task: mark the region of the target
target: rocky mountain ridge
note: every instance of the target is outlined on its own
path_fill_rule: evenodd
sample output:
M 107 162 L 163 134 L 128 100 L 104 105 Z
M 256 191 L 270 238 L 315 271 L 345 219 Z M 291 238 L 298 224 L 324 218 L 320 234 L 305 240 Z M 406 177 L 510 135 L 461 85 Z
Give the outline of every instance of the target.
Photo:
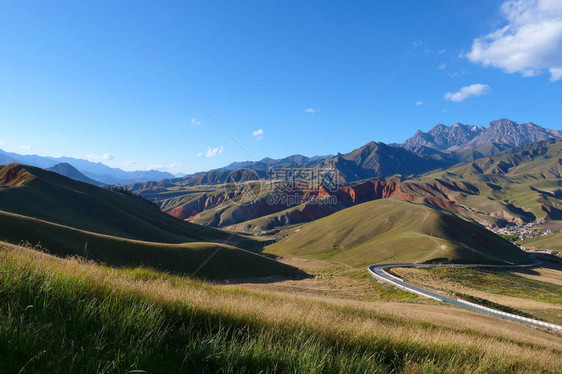
M 495 144 L 504 149 L 520 146 L 552 138 L 558 139 L 562 138 L 562 131 L 547 129 L 530 122 L 520 124 L 508 119 L 502 118 L 489 123 L 488 127 L 481 127 L 459 123 L 449 126 L 444 125 L 440 123 L 427 132 L 419 130 L 410 138 L 400 145 L 405 148 L 414 152 L 418 152 L 423 147 L 427 147 L 442 151 L 452 152 L 468 148 L 477 148 L 486 146 L 490 144 Z

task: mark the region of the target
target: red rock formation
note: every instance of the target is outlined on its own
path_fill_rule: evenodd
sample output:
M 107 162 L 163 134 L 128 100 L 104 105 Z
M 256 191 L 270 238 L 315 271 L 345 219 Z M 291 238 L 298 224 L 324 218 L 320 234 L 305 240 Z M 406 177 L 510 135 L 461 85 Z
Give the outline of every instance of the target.
M 0 168 L 0 185 L 5 186 L 18 186 L 34 178 L 34 176 L 27 172 L 21 165 L 17 164 L 12 164 Z

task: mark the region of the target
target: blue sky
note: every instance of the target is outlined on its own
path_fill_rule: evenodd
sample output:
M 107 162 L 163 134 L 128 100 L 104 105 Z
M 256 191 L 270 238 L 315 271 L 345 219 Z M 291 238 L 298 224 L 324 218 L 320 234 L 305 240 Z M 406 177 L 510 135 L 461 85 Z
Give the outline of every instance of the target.
M 312 153 L 379 87 L 378 93 L 331 139 L 318 150 L 318 154 L 345 153 L 370 141 L 402 142 L 418 129 L 426 131 L 438 123 L 486 125 L 489 121 L 504 117 L 520 122 L 531 121 L 548 128 L 562 129 L 562 8 L 557 0 L 519 1 L 380 1 L 345 2 L 309 1 L 229 1 L 125 2 L 49 2 L 3 1 L 0 5 L 0 148 L 18 153 L 87 158 L 127 170 L 157 168 L 175 173 L 199 171 L 222 166 L 234 161 Z M 152 59 L 163 65 L 204 108 L 199 107 Z M 208 111 L 235 140 L 223 131 L 204 111 Z M 382 87 L 383 82 L 405 62 L 404 66 Z

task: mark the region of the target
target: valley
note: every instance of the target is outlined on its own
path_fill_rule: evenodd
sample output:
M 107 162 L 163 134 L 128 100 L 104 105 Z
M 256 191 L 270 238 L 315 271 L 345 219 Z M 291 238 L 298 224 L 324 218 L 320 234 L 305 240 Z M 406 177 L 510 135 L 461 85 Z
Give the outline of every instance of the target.
M 0 1 L 0 374 L 529 374 L 562 374 L 562 87 L 562 0 L 426 1 L 54 1 Z
M 13 356 L 10 368 L 26 366 L 34 372 L 49 372 L 54 358 L 62 348 L 68 353 L 56 366 L 70 372 L 99 365 L 108 371 L 157 369 L 213 371 L 228 365 L 230 371 L 256 371 L 264 367 L 313 372 L 415 371 L 557 372 L 562 350 L 560 334 L 552 329 L 528 326 L 416 295 L 372 278 L 366 268 L 380 263 L 529 265 L 531 252 L 542 264 L 520 269 L 464 268 L 392 268 L 391 273 L 418 287 L 545 323 L 562 324 L 560 305 L 562 270 L 559 258 L 544 250 L 561 248 L 558 230 L 562 209 L 560 164 L 562 141 L 549 139 L 511 147 L 465 162 L 449 149 L 413 153 L 407 148 L 372 142 L 348 154 L 315 158 L 294 157 L 241 164 L 246 170 L 231 167 L 187 177 L 109 186 L 91 179 L 70 164 L 46 169 L 15 163 L 0 167 L 0 306 L 16 314 L 4 314 L 0 321 L 5 333 L 0 335 L 0 354 Z M 38 352 L 37 337 L 46 342 L 42 329 L 71 344 L 60 347 L 47 343 L 46 353 L 25 364 L 30 356 L 11 349 L 11 341 L 31 352 Z M 330 173 L 329 184 L 297 177 L 309 169 Z M 100 313 L 111 317 L 117 330 L 100 335 L 96 331 L 105 323 Z M 273 170 L 293 173 L 290 180 L 268 178 Z M 82 332 L 77 350 L 67 331 L 77 328 Z M 70 316 L 59 314 L 58 304 L 73 312 Z M 123 352 L 123 359 L 116 359 L 116 348 Z M 117 348 L 115 340 L 131 342 Z M 25 321 L 13 318 L 27 313 Z M 450 132 L 467 128 L 455 125 Z M 104 352 L 104 359 L 90 352 Z

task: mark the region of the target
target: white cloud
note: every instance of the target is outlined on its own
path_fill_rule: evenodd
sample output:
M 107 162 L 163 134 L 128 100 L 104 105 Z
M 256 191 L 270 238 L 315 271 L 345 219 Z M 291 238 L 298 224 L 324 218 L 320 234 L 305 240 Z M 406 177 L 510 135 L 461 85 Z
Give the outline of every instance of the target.
M 6 145 L 5 144 L 5 142 L 1 140 L 0 141 L 0 146 Z
M 191 121 L 192 124 L 198 125 L 200 124 L 200 120 L 199 122 L 196 118 L 192 118 Z
M 487 35 L 475 39 L 470 52 L 465 55 L 470 61 L 486 66 L 498 67 L 508 73 L 519 73 L 526 77 L 539 75 L 547 69 L 551 75 L 551 81 L 562 79 L 562 0 L 510 0 L 504 2 L 501 7 L 501 13 L 507 21 L 507 25 L 494 31 Z
M 442 49 L 438 51 L 438 54 L 444 54 L 446 51 L 446 49 Z
M 445 99 L 456 102 L 462 102 L 467 98 L 471 96 L 480 96 L 485 94 L 489 91 L 490 87 L 484 84 L 473 84 L 473 85 L 462 87 L 459 91 L 455 92 L 449 92 L 444 95 Z
M 106 161 L 114 159 L 114 156 L 108 153 L 105 153 L 101 156 L 99 156 L 95 154 L 89 154 L 85 156 L 85 160 L 86 159 L 93 162 L 94 161 L 98 161 L 102 160 Z
M 258 140 L 262 139 L 264 132 L 262 129 L 259 129 L 252 132 L 252 133 L 254 137 Z
M 177 169 L 181 168 L 184 164 L 173 162 L 168 165 L 158 164 L 151 164 L 147 166 L 144 170 L 155 170 L 166 171 L 172 169 Z
M 125 164 L 128 165 L 134 165 L 135 163 L 135 162 L 131 160 L 129 160 L 125 161 Z
M 441 70 L 445 69 L 447 66 L 445 63 L 441 63 L 443 64 L 438 65 L 438 68 Z
M 21 149 L 30 150 L 31 148 L 31 146 L 29 145 L 21 145 L 20 147 Z
M 413 41 L 412 44 L 414 47 L 421 46 L 419 45 L 423 44 L 423 41 L 419 40 L 415 41 Z
M 217 155 L 222 153 L 224 148 L 225 147 L 220 146 L 215 148 L 208 147 L 208 149 L 206 153 L 200 152 L 198 153 L 198 157 L 204 156 L 207 157 L 212 157 L 217 156 Z
M 550 80 L 552 81 L 556 81 L 562 78 L 562 68 L 550 68 L 549 71 L 551 73 L 551 77 Z
M 414 104 L 417 106 L 419 106 L 423 104 L 423 101 L 418 101 Z
M 309 108 L 305 109 L 306 114 L 307 113 L 313 114 L 317 111 L 316 110 L 312 108 Z

